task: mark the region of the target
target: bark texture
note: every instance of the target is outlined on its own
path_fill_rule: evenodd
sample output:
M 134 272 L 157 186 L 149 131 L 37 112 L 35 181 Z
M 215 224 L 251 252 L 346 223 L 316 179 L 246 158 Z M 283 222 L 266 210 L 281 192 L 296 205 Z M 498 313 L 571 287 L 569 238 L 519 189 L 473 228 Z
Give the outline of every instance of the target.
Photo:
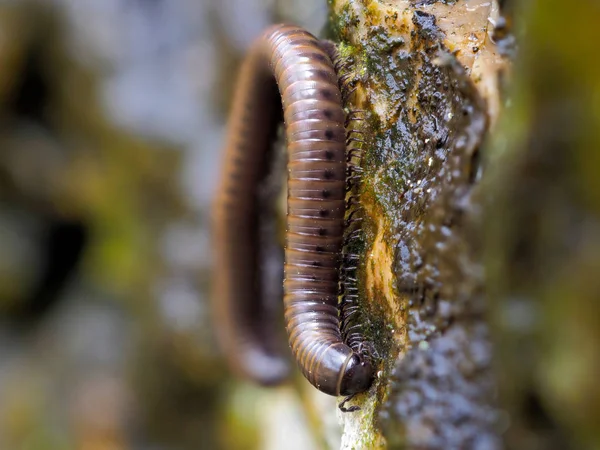
M 497 6 L 487 2 L 334 2 L 333 32 L 342 43 L 342 53 L 349 62 L 348 85 L 356 90 L 349 109 L 364 110 L 364 120 L 354 125 L 362 131 L 361 182 L 357 190 L 362 203 L 363 229 L 358 278 L 367 318 L 365 329 L 380 357 L 381 370 L 377 386 L 365 402 L 362 416 L 345 417 L 344 448 L 500 448 L 501 414 L 496 402 L 496 382 L 492 366 L 492 346 L 486 310 L 482 256 L 481 204 L 477 192 L 481 177 L 481 150 L 491 125 L 495 123 L 499 110 L 498 76 L 508 65 L 491 39 L 490 19 L 498 17 Z

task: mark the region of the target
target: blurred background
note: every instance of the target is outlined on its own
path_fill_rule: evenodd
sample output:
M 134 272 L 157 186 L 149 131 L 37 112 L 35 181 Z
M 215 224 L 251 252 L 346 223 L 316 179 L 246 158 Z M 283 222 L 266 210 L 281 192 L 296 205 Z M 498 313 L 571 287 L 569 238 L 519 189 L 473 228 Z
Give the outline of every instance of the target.
M 298 390 L 289 386 L 268 392 L 231 379 L 216 349 L 207 304 L 210 281 L 209 207 L 218 171 L 225 123 L 237 67 L 250 42 L 271 22 L 292 21 L 319 35 L 327 17 L 326 0 L 0 0 L 0 449 L 237 449 L 318 448 L 337 439 L 335 433 L 318 432 L 304 414 Z

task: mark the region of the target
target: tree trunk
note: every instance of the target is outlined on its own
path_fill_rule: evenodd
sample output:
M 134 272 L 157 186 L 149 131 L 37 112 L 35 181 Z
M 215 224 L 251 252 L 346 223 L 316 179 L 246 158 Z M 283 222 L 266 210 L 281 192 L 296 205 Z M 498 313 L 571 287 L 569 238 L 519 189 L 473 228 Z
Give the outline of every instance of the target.
M 360 152 L 361 177 L 355 192 L 361 199 L 362 226 L 357 279 L 364 316 L 363 331 L 379 356 L 381 370 L 374 390 L 356 399 L 362 412 L 342 415 L 344 425 L 343 448 L 372 448 L 379 445 L 391 448 L 599 448 L 597 421 L 599 390 L 593 376 L 600 363 L 596 323 L 600 323 L 599 291 L 600 231 L 597 222 L 600 199 L 595 160 L 600 142 L 598 103 L 600 72 L 591 31 L 600 11 L 592 2 L 580 2 L 566 13 L 557 1 L 512 3 L 480 1 L 437 2 L 433 1 L 358 2 L 332 1 L 332 35 L 340 41 L 347 91 L 356 88 L 348 107 L 364 120 L 353 123 Z M 517 48 L 510 27 L 514 16 L 521 43 L 515 74 L 510 73 L 510 60 Z M 500 93 L 506 80 L 512 81 L 508 93 Z

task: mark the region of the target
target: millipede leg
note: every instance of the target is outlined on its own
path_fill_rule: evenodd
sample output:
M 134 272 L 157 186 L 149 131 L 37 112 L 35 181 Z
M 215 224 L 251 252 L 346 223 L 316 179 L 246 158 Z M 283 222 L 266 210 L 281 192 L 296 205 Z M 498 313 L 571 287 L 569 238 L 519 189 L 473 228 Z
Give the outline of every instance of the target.
M 353 394 L 346 396 L 339 405 L 339 408 L 343 413 L 352 412 L 362 409 L 358 406 L 355 406 L 345 407 L 346 403 L 351 400 L 356 396 L 356 394 Z

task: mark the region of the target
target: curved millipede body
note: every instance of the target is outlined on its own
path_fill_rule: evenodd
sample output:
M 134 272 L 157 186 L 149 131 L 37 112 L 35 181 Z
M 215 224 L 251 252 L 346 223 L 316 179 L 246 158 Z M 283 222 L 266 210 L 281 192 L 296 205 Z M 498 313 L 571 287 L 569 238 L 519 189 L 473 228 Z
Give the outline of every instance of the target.
M 287 374 L 282 357 L 274 353 L 266 333 L 274 324 L 261 322 L 261 291 L 258 280 L 259 271 L 257 233 L 258 210 L 257 187 L 265 177 L 270 140 L 283 108 L 288 155 L 288 200 L 284 290 L 285 323 L 292 352 L 306 378 L 318 389 L 330 395 L 349 395 L 367 390 L 373 380 L 373 369 L 370 363 L 343 342 L 340 330 L 338 300 L 340 255 L 343 243 L 346 187 L 346 138 L 341 96 L 336 73 L 325 46 L 308 32 L 294 26 L 276 25 L 266 30 L 252 47 L 240 74 L 229 124 L 224 170 L 215 206 L 216 308 L 220 337 L 233 365 L 243 374 L 263 384 L 275 384 Z

